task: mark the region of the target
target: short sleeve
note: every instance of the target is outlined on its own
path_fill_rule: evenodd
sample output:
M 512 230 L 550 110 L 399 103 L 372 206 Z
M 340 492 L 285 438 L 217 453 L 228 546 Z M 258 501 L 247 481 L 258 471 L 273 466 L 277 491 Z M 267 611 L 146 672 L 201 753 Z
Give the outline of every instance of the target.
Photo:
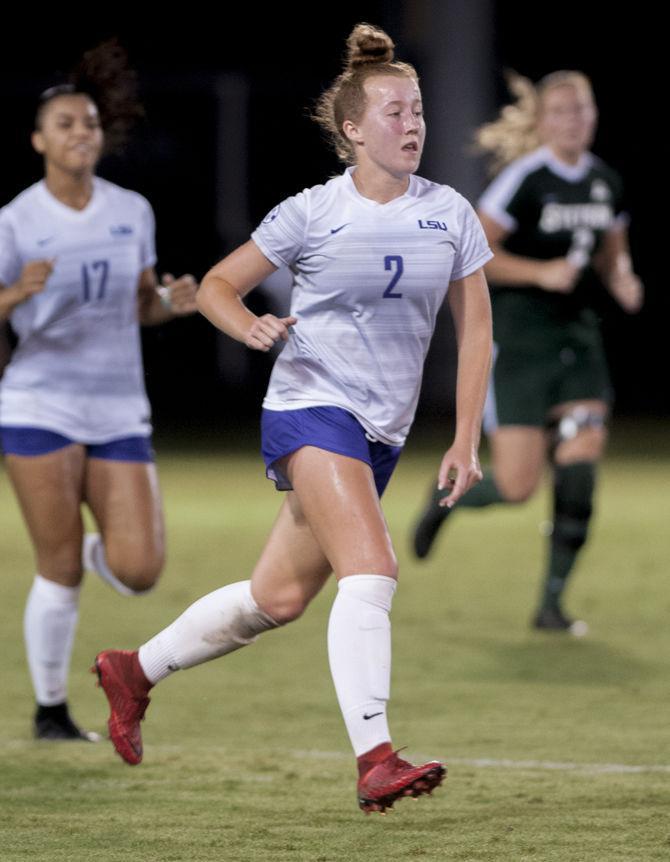
M 14 284 L 19 279 L 22 269 L 22 262 L 16 244 L 14 226 L 8 211 L 5 207 L 0 212 L 0 284 L 7 286 Z
M 462 197 L 459 243 L 450 278 L 451 281 L 461 279 L 474 272 L 492 258 L 493 254 L 489 248 L 485 233 L 473 208 L 466 200 Z
M 292 265 L 303 253 L 309 220 L 309 196 L 307 190 L 287 199 L 271 210 L 250 237 L 267 259 L 277 267 Z
M 519 208 L 521 204 L 519 192 L 522 181 L 515 163 L 505 168 L 488 186 L 478 201 L 477 208 L 495 221 L 511 234 L 517 229 L 520 220 Z
M 155 244 L 155 217 L 151 206 L 145 198 L 141 198 L 143 206 L 141 220 L 140 251 L 141 266 L 142 270 L 156 266 L 157 258 Z

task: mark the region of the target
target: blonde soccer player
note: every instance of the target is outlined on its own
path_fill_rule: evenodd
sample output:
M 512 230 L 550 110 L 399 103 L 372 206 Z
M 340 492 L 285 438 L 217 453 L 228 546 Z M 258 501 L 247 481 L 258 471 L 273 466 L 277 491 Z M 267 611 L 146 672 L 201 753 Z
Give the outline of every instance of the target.
M 540 599 L 530 624 L 539 631 L 585 635 L 586 623 L 564 612 L 564 592 L 587 538 L 592 515 L 597 464 L 605 447 L 607 419 L 612 393 L 597 313 L 592 306 L 591 282 L 594 272 L 624 311 L 635 314 L 641 306 L 643 289 L 630 260 L 622 182 L 618 174 L 590 151 L 597 123 L 597 110 L 590 81 L 582 72 L 568 70 L 550 73 L 536 85 L 518 75 L 511 78 L 517 101 L 503 110 L 499 118 L 478 131 L 479 145 L 492 159 L 497 175 L 479 200 L 479 215 L 495 256 L 485 269 L 492 286 L 495 356 L 484 422 L 492 453 L 492 468 L 477 487 L 463 497 L 456 508 L 477 508 L 499 503 L 520 503 L 535 492 L 548 461 L 553 474 L 553 513 Z M 419 558 L 426 557 L 450 509 L 441 489 L 434 489 L 413 533 L 414 549 Z

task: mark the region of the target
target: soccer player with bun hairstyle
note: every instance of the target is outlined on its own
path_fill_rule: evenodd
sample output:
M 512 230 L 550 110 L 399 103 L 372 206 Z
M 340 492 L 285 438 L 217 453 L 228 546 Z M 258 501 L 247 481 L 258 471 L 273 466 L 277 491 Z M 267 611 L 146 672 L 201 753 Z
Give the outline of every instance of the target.
M 320 101 L 316 117 L 332 137 L 340 157 L 350 165 L 343 174 L 285 200 L 268 214 L 247 243 L 232 252 L 205 276 L 197 298 L 200 309 L 220 330 L 255 350 L 267 351 L 278 341 L 286 342 L 272 373 L 262 416 L 262 447 L 268 475 L 287 495 L 250 580 L 237 580 L 195 602 L 177 620 L 134 652 L 106 651 L 97 656 L 96 669 L 111 706 L 109 732 L 118 753 L 130 764 L 142 760 L 140 726 L 151 687 L 169 674 L 225 654 L 253 641 L 260 633 L 298 618 L 333 573 L 339 584 L 328 627 L 329 660 L 339 702 L 358 764 L 358 800 L 364 812 L 383 811 L 399 797 L 427 794 L 444 779 L 445 768 L 436 760 L 416 767 L 393 752 L 387 718 L 391 662 L 390 611 L 399 570 L 380 502 L 414 417 L 424 360 L 439 308 L 447 292 L 459 339 L 457 432 L 439 467 L 439 481 L 453 503 L 481 477 L 477 453 L 491 347 L 490 301 L 482 266 L 492 256 L 472 207 L 455 191 L 416 176 L 426 133 L 416 71 L 393 60 L 393 43 L 382 30 L 360 23 L 349 36 L 346 69 Z M 282 264 L 291 267 L 294 277 L 290 317 L 254 316 L 244 303 L 245 295 Z
M 632 270 L 620 176 L 589 151 L 596 129 L 597 111 L 589 78 L 577 71 L 557 71 L 535 84 L 517 74 L 510 75 L 510 88 L 517 100 L 503 109 L 498 119 L 482 127 L 476 137 L 481 149 L 490 155 L 496 176 L 479 201 L 479 214 L 495 257 L 485 268 L 492 285 L 495 355 L 484 422 L 492 450 L 492 471 L 458 503 L 459 508 L 523 502 L 534 493 L 548 459 L 553 471 L 553 523 L 540 602 L 531 624 L 541 631 L 586 634 L 586 623 L 566 616 L 562 604 L 563 591 L 587 536 L 592 512 L 596 465 L 604 449 L 611 390 L 597 315 L 590 305 L 588 287 L 594 271 L 625 312 L 636 313 L 642 305 L 642 284 Z M 451 505 L 440 489 L 434 490 L 414 532 L 414 550 L 421 559 L 427 555 Z
M 95 739 L 72 722 L 67 705 L 67 679 L 76 626 L 83 568 L 96 572 L 120 593 L 136 595 L 149 590 L 158 578 L 164 559 L 163 517 L 151 444 L 150 410 L 144 388 L 138 324 L 154 324 L 196 311 L 194 278 L 166 276 L 160 288 L 155 274 L 154 221 L 150 205 L 142 196 L 94 176 L 103 148 L 118 148 L 141 109 L 135 97 L 135 80 L 122 47 L 112 40 L 86 53 L 69 80 L 41 94 L 31 143 L 44 160 L 45 178 L 28 188 L 0 211 L 0 324 L 9 319 L 18 342 L 0 381 L 0 444 L 34 549 L 37 570 L 26 606 L 24 624 L 27 657 L 37 703 L 33 732 L 40 739 Z M 86 502 L 101 532 L 84 535 L 81 508 Z

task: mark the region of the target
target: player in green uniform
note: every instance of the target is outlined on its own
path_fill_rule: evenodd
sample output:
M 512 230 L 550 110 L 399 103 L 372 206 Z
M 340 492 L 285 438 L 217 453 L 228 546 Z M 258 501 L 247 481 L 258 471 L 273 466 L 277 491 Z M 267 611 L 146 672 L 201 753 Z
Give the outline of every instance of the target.
M 642 285 L 632 269 L 627 240 L 627 217 L 623 209 L 621 181 L 617 174 L 589 151 L 598 118 L 589 78 L 574 70 L 551 73 L 536 85 L 516 75 L 509 82 L 517 101 L 476 133 L 479 146 L 492 156 L 497 175 L 479 201 L 479 215 L 495 257 L 485 268 L 492 287 L 495 352 L 485 419 L 492 455 L 492 470 L 457 503 L 459 508 L 526 501 L 535 491 L 547 459 L 553 470 L 553 524 L 540 603 L 532 623 L 537 629 L 586 633 L 586 624 L 566 617 L 562 607 L 562 594 L 588 532 L 592 509 L 596 465 L 604 449 L 611 391 L 596 312 L 588 305 L 587 284 L 594 271 L 623 309 L 632 314 L 642 306 Z M 416 556 L 426 557 L 449 510 L 445 503 L 449 488 L 439 488 L 433 492 L 412 534 Z

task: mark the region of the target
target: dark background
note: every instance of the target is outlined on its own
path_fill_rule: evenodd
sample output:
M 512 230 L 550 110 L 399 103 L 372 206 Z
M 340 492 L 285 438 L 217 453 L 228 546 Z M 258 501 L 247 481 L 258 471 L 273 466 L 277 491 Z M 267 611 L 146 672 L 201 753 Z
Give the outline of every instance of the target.
M 482 167 L 466 152 L 473 127 L 491 118 L 506 96 L 502 70 L 511 67 L 535 80 L 559 68 L 578 68 L 592 77 L 601 119 L 593 150 L 624 175 L 631 218 L 631 240 L 636 268 L 647 288 L 647 303 L 639 316 L 627 317 L 599 290 L 594 297 L 601 314 L 617 397 L 616 413 L 635 418 L 667 417 L 670 411 L 664 343 L 669 307 L 661 258 L 665 155 L 659 119 L 667 98 L 661 87 L 662 25 L 651 4 L 636 4 L 615 17 L 611 5 L 596 3 L 528 4 L 489 0 L 409 0 L 405 2 L 365 2 L 313 7 L 255 5 L 246 9 L 189 7 L 144 21 L 129 13 L 95 14 L 21 12 L 4 30 L 0 59 L 2 106 L 0 205 L 41 177 L 41 163 L 28 144 L 38 94 L 76 63 L 83 50 L 114 34 L 123 41 L 137 70 L 146 114 L 123 155 L 103 159 L 99 174 L 148 196 L 156 212 L 159 271 L 191 272 L 199 277 L 231 248 L 280 200 L 341 170 L 308 114 L 317 96 L 340 71 L 345 39 L 354 24 L 363 19 L 383 26 L 396 41 L 398 56 L 417 65 L 427 101 L 428 142 L 420 174 L 453 185 L 474 200 L 486 182 Z M 147 381 L 157 427 L 197 431 L 214 425 L 224 431 L 242 429 L 257 416 L 272 360 L 234 346 L 200 317 L 175 322 L 144 334 Z M 429 359 L 419 414 L 425 423 L 451 412 L 453 346 L 448 320 L 443 321 Z M 256 310 L 265 308 L 262 294 L 252 294 Z

